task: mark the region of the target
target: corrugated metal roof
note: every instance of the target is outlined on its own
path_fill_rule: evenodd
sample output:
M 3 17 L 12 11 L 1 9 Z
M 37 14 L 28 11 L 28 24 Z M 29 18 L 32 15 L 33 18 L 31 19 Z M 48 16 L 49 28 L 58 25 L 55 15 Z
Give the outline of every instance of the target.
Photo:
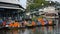
M 24 10 L 21 8 L 12 7 L 0 6 L 0 8 L 4 8 L 11 9 L 19 9 Z

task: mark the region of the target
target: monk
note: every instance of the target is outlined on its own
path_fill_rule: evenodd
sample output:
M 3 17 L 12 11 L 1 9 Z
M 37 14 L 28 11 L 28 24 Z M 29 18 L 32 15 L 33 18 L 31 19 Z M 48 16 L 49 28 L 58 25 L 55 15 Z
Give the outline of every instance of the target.
M 20 27 L 20 23 L 16 21 L 14 23 L 14 27 Z
M 10 22 L 9 27 L 13 27 L 13 23 L 11 23 Z
M 35 22 L 33 20 L 32 22 L 32 26 L 36 26 Z
M 47 21 L 49 22 L 49 25 L 52 25 L 52 20 Z
M 41 25 L 45 25 L 45 23 L 43 19 L 44 18 L 38 18 L 38 21 L 40 21 Z

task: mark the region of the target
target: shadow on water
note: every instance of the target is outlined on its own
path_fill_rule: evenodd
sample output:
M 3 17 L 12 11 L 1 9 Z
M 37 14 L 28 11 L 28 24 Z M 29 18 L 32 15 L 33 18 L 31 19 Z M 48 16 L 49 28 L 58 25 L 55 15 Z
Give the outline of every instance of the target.
M 19 29 L 7 30 L 0 30 L 0 34 L 60 34 L 60 31 L 59 33 L 60 28 L 58 28 L 55 26 L 48 26 L 46 27 L 39 27 L 28 29 L 29 28 L 23 29 Z

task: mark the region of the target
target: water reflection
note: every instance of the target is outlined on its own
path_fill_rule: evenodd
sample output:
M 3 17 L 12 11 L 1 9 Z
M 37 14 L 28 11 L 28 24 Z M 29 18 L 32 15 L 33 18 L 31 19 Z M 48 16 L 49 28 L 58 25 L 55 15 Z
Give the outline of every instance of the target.
M 7 30 L 0 30 L 0 34 L 60 34 L 56 26 L 55 27 L 51 26 L 47 26 L 49 27 L 39 27 L 28 29 L 29 28 L 23 29 L 19 29 Z M 60 30 L 60 29 L 59 28 L 59 30 Z

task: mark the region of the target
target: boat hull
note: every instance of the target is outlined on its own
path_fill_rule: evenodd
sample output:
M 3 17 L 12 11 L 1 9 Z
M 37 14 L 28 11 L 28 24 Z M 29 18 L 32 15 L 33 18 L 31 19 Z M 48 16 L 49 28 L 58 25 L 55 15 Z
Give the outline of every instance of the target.
M 41 25 L 31 26 L 19 27 L 1 27 L 0 30 L 5 29 L 9 29 L 7 30 L 12 29 L 20 29 L 31 28 L 39 27 L 46 26 L 55 26 L 57 24 L 50 24 L 52 25 L 47 24 L 45 25 Z

